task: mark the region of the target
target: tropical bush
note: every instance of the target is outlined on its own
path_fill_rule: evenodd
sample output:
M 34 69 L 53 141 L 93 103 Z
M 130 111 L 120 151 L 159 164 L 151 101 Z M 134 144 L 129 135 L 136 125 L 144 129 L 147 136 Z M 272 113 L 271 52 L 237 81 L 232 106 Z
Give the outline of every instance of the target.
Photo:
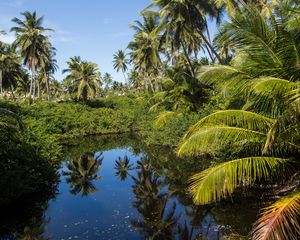
M 0 108 L 0 143 L 1 147 L 0 152 L 0 176 L 1 174 L 0 183 L 1 190 L 0 195 L 0 204 L 4 204 L 21 197 L 22 196 L 39 192 L 53 192 L 56 180 L 56 160 L 61 148 L 53 149 L 56 145 L 47 146 L 48 142 L 41 141 L 37 138 L 33 136 L 28 132 L 20 119 L 17 115 L 10 111 Z M 51 153 L 55 153 L 52 156 Z

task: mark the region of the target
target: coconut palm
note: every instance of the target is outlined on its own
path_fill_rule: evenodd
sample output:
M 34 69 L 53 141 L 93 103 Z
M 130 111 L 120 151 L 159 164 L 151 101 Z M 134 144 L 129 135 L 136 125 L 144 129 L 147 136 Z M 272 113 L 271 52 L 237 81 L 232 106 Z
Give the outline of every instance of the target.
M 64 90 L 63 92 L 63 87 L 61 83 L 61 82 L 58 81 L 54 79 L 53 78 L 50 82 L 50 84 L 51 96 L 55 98 L 60 98 L 63 96 Z
M 54 58 L 56 54 L 56 49 L 48 42 L 45 46 L 46 49 L 45 53 L 47 54 L 41 56 L 39 64 L 41 66 L 40 73 L 41 77 L 41 81 L 38 81 L 45 85 L 45 88 L 48 96 L 47 97 L 49 101 L 51 97 L 51 92 L 50 85 L 51 75 L 53 75 L 57 70 L 58 69 L 57 60 L 55 59 Z M 38 93 L 39 95 L 39 90 Z
M 30 76 L 27 71 L 23 71 L 20 78 L 18 79 L 16 89 L 15 87 L 15 92 L 19 97 L 23 97 L 24 95 L 25 99 L 28 92 L 29 92 L 30 86 Z
M 211 16 L 216 16 L 218 15 L 216 7 L 211 3 L 203 1 L 195 1 L 191 0 L 177 1 L 155 0 L 149 7 L 159 7 L 159 14 L 161 18 L 161 26 L 164 30 L 165 45 L 171 49 L 172 55 L 178 54 L 181 50 L 190 69 L 191 73 L 195 78 L 195 74 L 190 55 L 193 53 L 196 55 L 200 52 L 200 45 L 203 44 L 207 47 L 208 53 L 214 62 L 214 57 L 216 57 L 221 64 L 222 60 L 218 55 L 209 39 L 211 35 L 206 36 L 203 32 L 208 30 L 206 16 L 202 13 L 206 13 Z
M 9 90 L 13 97 L 14 99 L 14 90 L 16 87 L 18 82 L 24 75 L 24 71 L 21 65 L 20 59 L 14 48 L 12 46 L 5 44 L 3 44 L 0 51 L 1 51 L 0 56 L 0 92 L 1 96 L 3 96 L 3 90 Z
M 115 169 L 117 170 L 116 175 L 117 176 L 119 176 L 121 180 L 122 181 L 126 180 L 127 176 L 129 175 L 129 171 L 134 169 L 133 164 L 130 164 L 130 159 L 126 156 L 124 156 L 123 160 L 120 156 L 115 162 Z
M 108 73 L 105 73 L 102 79 L 105 85 L 105 88 L 109 88 L 111 85 L 113 81 L 113 80 L 112 76 Z
M 158 89 L 157 77 L 159 73 L 161 66 L 161 61 L 160 54 L 162 51 L 160 29 L 158 28 L 159 20 L 158 16 L 155 14 L 143 14 L 143 22 L 137 21 L 131 26 L 136 32 L 134 36 L 134 40 L 128 44 L 128 48 L 131 50 L 130 55 L 131 61 L 134 65 L 134 70 L 138 72 L 143 76 L 145 84 L 145 88 L 153 92 L 155 91 L 155 88 L 153 82 L 156 84 L 156 89 Z
M 127 81 L 125 75 L 126 70 L 127 72 L 129 61 L 126 57 L 126 53 L 122 50 L 118 50 L 113 56 L 113 66 L 114 68 L 117 72 L 122 71 L 124 78 L 125 82 Z
M 66 165 L 70 172 L 63 172 L 63 175 L 67 176 L 67 182 L 70 184 L 71 188 L 70 192 L 75 195 L 82 193 L 82 196 L 87 196 L 92 193 L 99 191 L 98 190 L 93 183 L 93 181 L 101 179 L 98 175 L 103 158 L 101 153 L 97 158 L 94 153 L 87 153 L 79 158 L 78 160 L 69 161 Z
M 65 79 L 65 83 L 72 93 L 76 93 L 78 99 L 82 98 L 83 101 L 86 102 L 88 98 L 94 98 L 97 91 L 100 87 L 100 73 L 97 64 L 91 62 L 85 61 L 81 61 L 80 57 L 73 57 L 68 63 L 68 69 L 63 70 L 63 73 L 68 73 Z
M 238 52 L 231 66 L 221 66 L 211 67 L 205 70 L 198 76 L 207 83 L 213 83 L 221 89 L 238 94 L 245 104 L 239 109 L 218 111 L 202 119 L 188 130 L 181 142 L 178 151 L 179 156 L 207 153 L 215 154 L 225 149 L 231 149 L 237 157 L 211 167 L 195 175 L 191 179 L 190 191 L 196 204 L 202 204 L 211 203 L 232 195 L 237 187 L 250 187 L 257 183 L 278 183 L 281 187 L 276 191 L 286 196 L 267 208 L 262 216 L 255 225 L 253 233 L 253 239 L 296 239 L 299 235 L 300 226 L 298 222 L 300 202 L 299 181 L 291 178 L 291 174 L 297 172 L 295 156 L 299 156 L 300 128 L 299 121 L 300 111 L 299 106 L 300 94 L 299 75 L 297 59 L 299 52 L 297 45 L 298 37 L 294 32 L 287 32 L 281 18 L 275 25 L 261 15 L 257 9 L 248 6 L 248 13 L 234 17 L 231 23 L 226 25 L 227 34 L 224 39 Z M 282 181 L 278 182 L 278 176 L 282 176 Z M 288 187 L 284 186 L 288 181 Z M 259 31 L 256 26 L 260 26 Z
M 14 18 L 12 21 L 18 25 L 10 30 L 16 33 L 16 39 L 13 44 L 18 47 L 24 63 L 31 71 L 32 75 L 30 86 L 29 97 L 35 98 L 36 87 L 37 83 L 36 76 L 36 72 L 40 67 L 39 63 L 40 59 L 43 55 L 47 55 L 47 43 L 49 42 L 48 38 L 44 33 L 48 31 L 52 31 L 52 29 L 47 28 L 43 27 L 43 17 L 37 17 L 36 12 L 31 13 L 27 11 L 21 14 L 26 19 L 22 20 L 18 18 Z

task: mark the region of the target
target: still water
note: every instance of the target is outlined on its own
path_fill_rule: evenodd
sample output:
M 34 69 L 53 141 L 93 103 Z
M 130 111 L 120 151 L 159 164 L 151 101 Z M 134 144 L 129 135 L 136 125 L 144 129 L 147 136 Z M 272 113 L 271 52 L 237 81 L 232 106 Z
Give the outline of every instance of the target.
M 149 147 L 133 136 L 121 135 L 79 139 L 70 142 L 71 147 L 66 147 L 63 160 L 59 171 L 60 177 L 55 196 L 37 197 L 33 200 L 25 200 L 21 203 L 15 203 L 13 207 L 7 209 L 1 213 L 0 222 L 1 226 L 0 239 L 53 239 L 57 240 L 84 239 L 178 239 L 184 240 L 195 239 L 242 239 L 249 231 L 256 217 L 258 205 L 240 202 L 233 204 L 224 203 L 212 206 L 198 207 L 194 205 L 186 192 L 187 182 L 189 176 L 211 163 L 197 159 L 177 159 L 172 150 L 159 147 Z

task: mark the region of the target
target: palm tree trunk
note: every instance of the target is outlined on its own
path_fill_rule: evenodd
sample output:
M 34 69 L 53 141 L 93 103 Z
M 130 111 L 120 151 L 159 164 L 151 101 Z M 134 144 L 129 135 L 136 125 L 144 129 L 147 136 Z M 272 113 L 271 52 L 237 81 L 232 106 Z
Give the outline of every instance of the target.
M 208 41 L 212 46 L 212 43 L 209 30 L 208 25 L 206 19 L 205 22 L 205 26 L 208 39 Z M 207 46 L 206 44 L 206 50 L 207 48 L 208 54 L 209 54 L 211 59 L 214 64 L 215 62 L 214 53 L 210 51 L 208 47 Z
M 125 73 L 123 70 L 122 73 L 124 78 L 125 84 L 127 87 L 128 93 L 129 91 L 129 86 L 127 82 L 127 77 L 126 79 Z
M 192 75 L 193 78 L 195 78 L 195 73 L 194 68 L 189 57 L 189 55 L 186 49 L 186 47 L 184 42 L 182 39 L 180 40 L 183 50 L 184 54 L 190 68 Z
M 0 69 L 0 97 L 3 98 L 3 80 L 2 77 L 3 79 L 2 73 L 2 69 Z
M 32 97 L 32 93 L 33 83 L 34 75 L 34 71 L 33 70 L 31 71 L 32 75 L 31 77 L 30 84 L 29 95 L 28 95 L 30 99 Z
M 38 79 L 36 79 L 37 84 L 38 98 L 39 100 L 40 96 L 40 83 Z
M 212 45 L 213 44 L 210 44 L 208 40 L 206 38 L 202 32 L 203 31 L 199 31 L 199 33 L 202 38 L 207 45 L 211 51 L 216 57 L 221 65 L 222 63 L 223 65 L 223 62 L 219 55 L 215 50 Z
M 213 57 L 211 52 L 207 45 L 205 43 L 205 48 L 208 53 L 210 58 L 213 63 L 215 63 L 215 58 Z
M 154 90 L 153 85 L 150 78 L 148 74 L 147 73 L 147 77 L 145 78 L 147 81 L 148 88 L 147 86 L 148 91 L 149 91 L 149 87 L 150 85 L 150 90 L 151 90 L 153 94 L 154 92 Z
M 36 89 L 36 77 L 34 73 L 33 87 L 33 98 L 35 101 Z
M 10 83 L 10 90 L 14 101 L 16 99 L 11 85 Z
M 45 72 L 46 76 L 46 88 L 48 96 L 48 101 L 50 101 L 51 97 L 50 86 L 49 81 L 50 83 L 49 75 L 46 73 Z

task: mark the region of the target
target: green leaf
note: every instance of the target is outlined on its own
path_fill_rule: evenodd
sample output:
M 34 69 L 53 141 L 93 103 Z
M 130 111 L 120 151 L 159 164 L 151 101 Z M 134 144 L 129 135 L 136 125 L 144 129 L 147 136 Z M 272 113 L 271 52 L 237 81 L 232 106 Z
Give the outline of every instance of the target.
M 290 160 L 281 158 L 267 157 L 249 157 L 247 158 L 237 159 L 216 165 L 218 166 L 211 167 L 193 176 L 190 180 L 191 183 L 189 189 L 196 204 L 206 204 L 217 201 L 232 194 L 239 185 L 248 186 L 254 183 L 255 180 L 266 179 L 280 169 L 280 167 L 287 163 Z

